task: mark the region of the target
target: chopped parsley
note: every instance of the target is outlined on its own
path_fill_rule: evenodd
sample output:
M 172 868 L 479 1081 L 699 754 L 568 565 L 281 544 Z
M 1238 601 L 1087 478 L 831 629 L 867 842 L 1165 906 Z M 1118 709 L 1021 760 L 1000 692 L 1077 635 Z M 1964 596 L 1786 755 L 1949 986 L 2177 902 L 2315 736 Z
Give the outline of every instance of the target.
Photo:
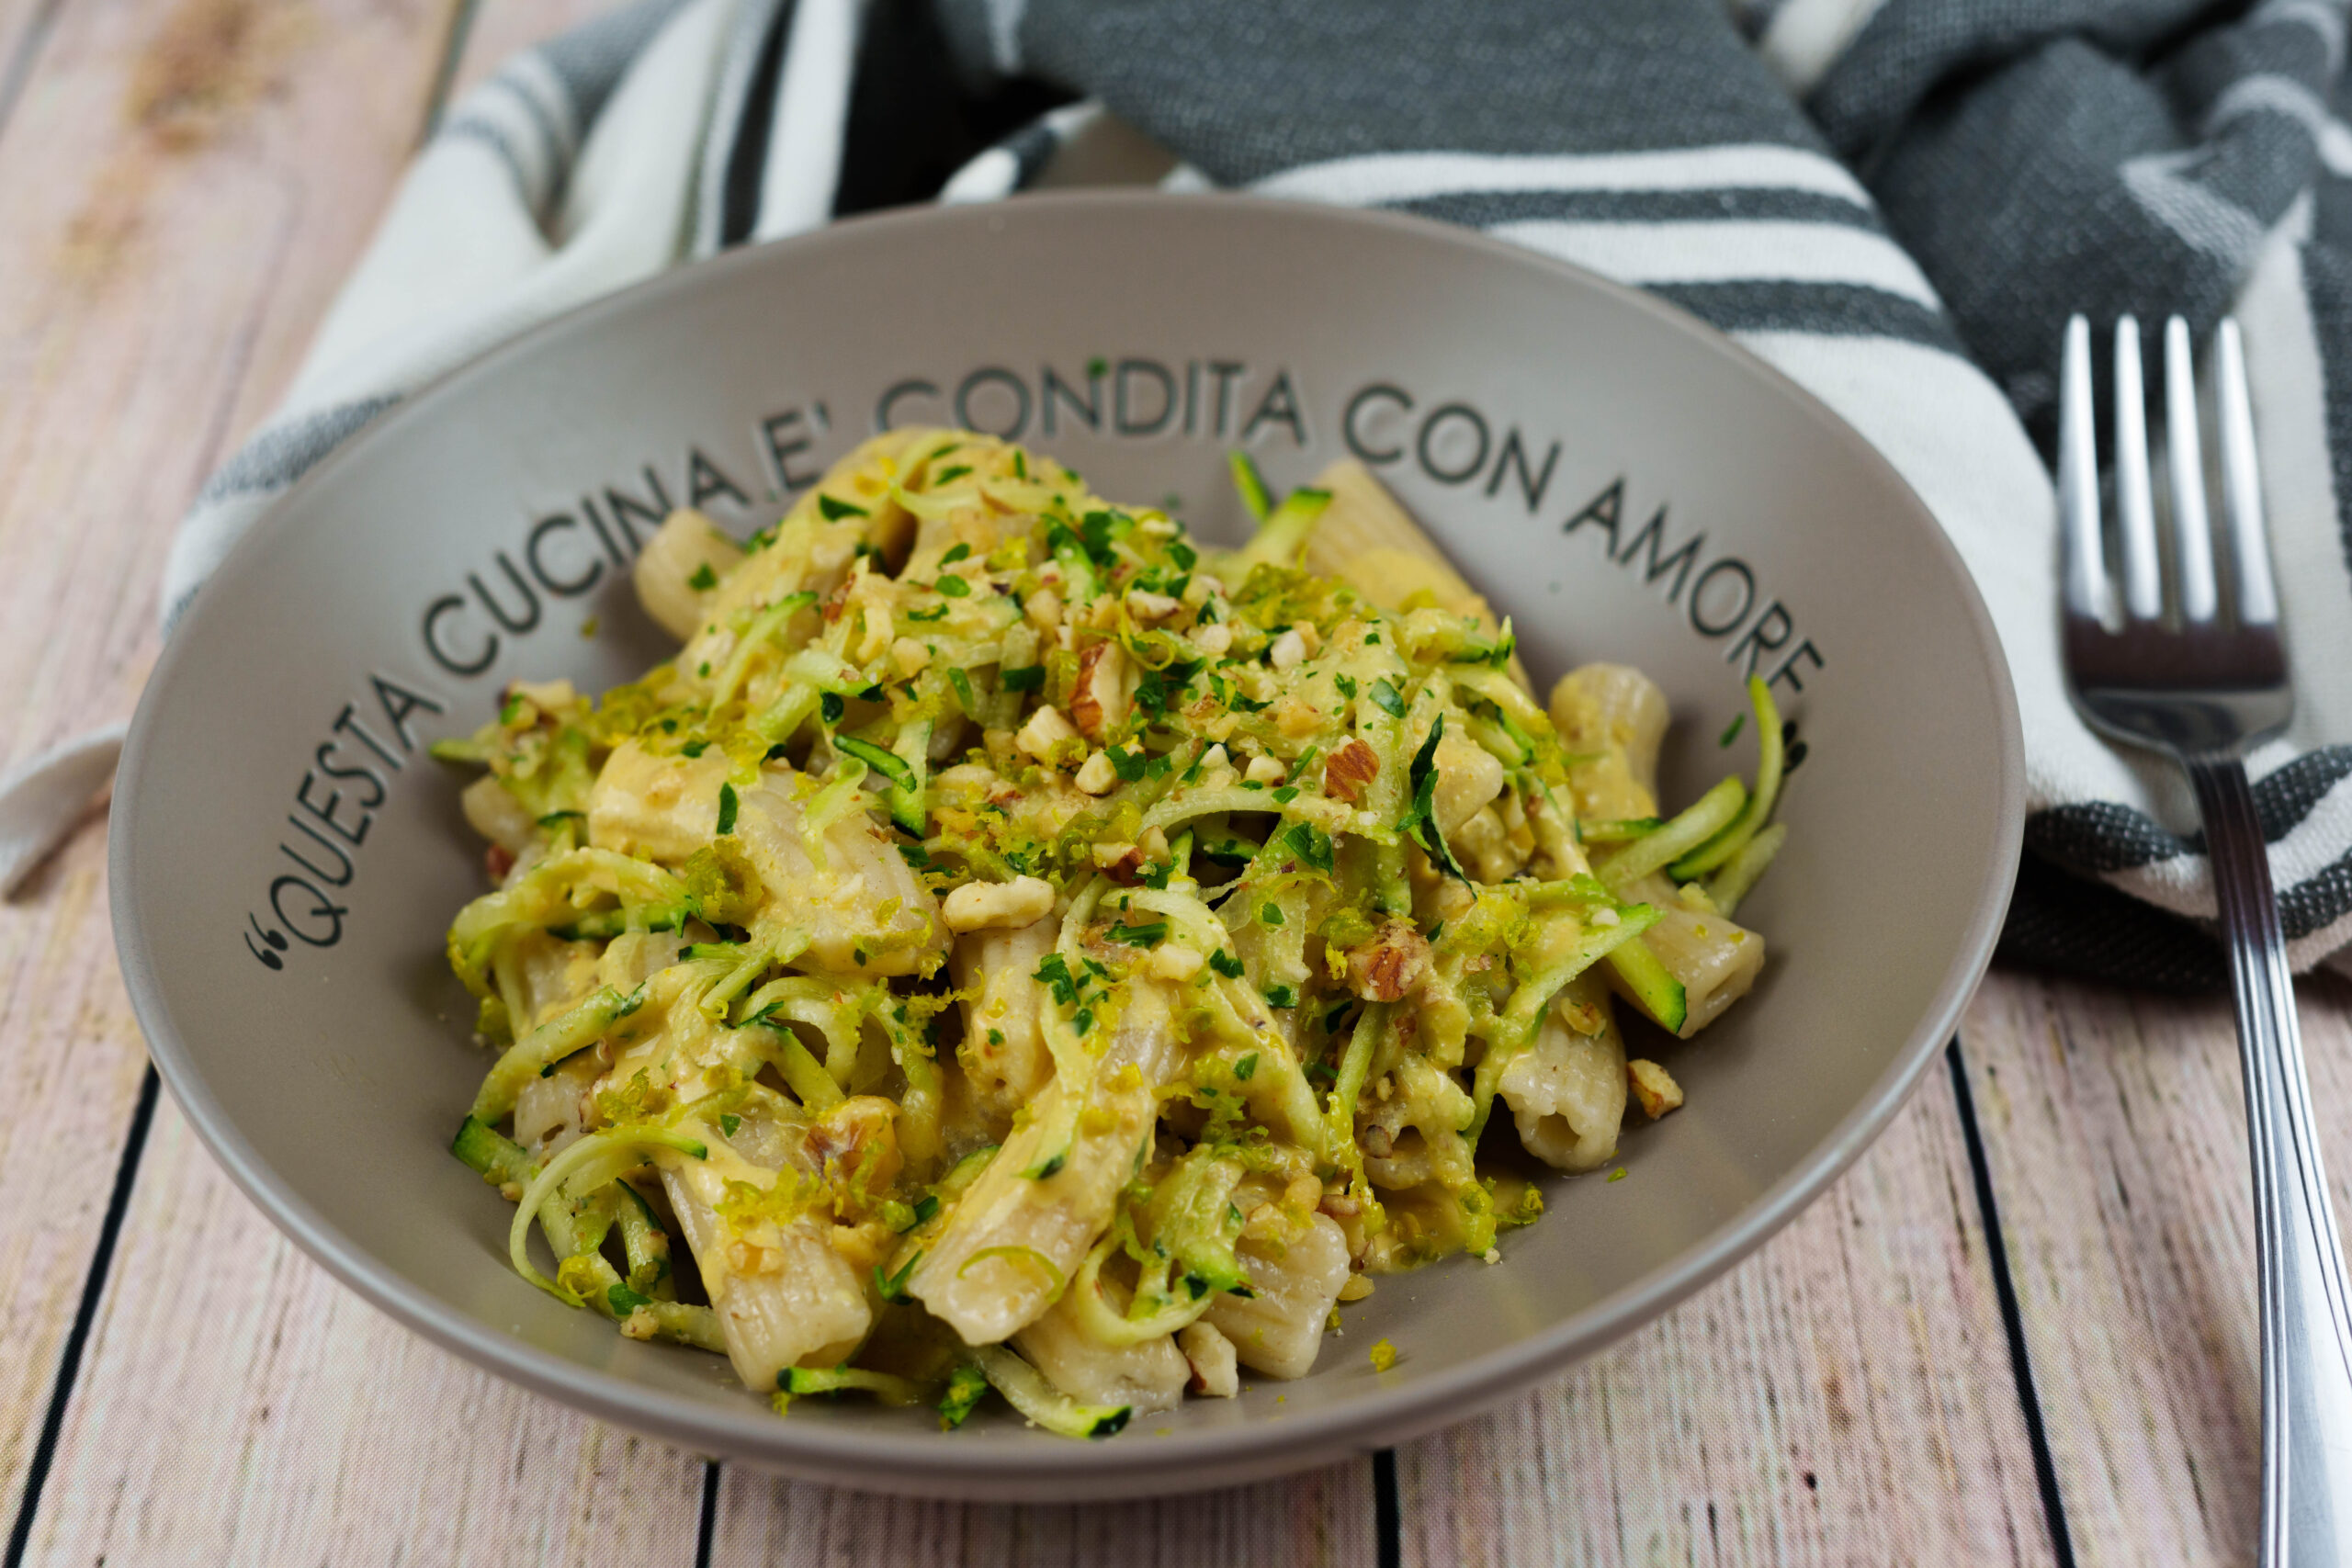
M 1250 1081 L 1253 1077 L 1259 1062 L 1259 1053 L 1252 1052 L 1237 1059 L 1233 1065 L 1233 1077 L 1239 1081 Z
M 866 508 L 821 493 L 818 497 L 820 511 L 826 521 L 839 521 L 848 517 L 865 517 L 870 515 Z
M 1441 714 L 1412 761 L 1408 773 L 1411 799 L 1399 828 L 1458 881 L 1469 882 L 1436 823 L 1433 802 L 1437 773 L 1433 757 L 1443 734 L 1444 721 Z
M 967 597 L 971 591 L 969 583 L 962 577 L 951 574 L 938 578 L 933 585 L 936 592 L 945 598 L 957 599 Z
M 906 1287 L 913 1269 L 923 1254 L 919 1250 L 910 1258 L 905 1265 L 894 1274 L 886 1273 L 883 1266 L 876 1264 L 873 1270 L 873 1279 L 878 1295 L 886 1302 L 901 1302 L 909 1299 L 906 1293 Z
M 1374 704 L 1392 717 L 1400 719 L 1404 717 L 1406 710 L 1402 698 L 1389 681 L 1385 677 L 1374 680 L 1368 694 Z
M 833 692 L 823 692 L 820 699 L 820 710 L 823 722 L 829 725 L 838 723 L 845 714 L 845 700 L 841 694 Z
M 717 587 L 718 580 L 712 566 L 706 562 L 696 568 L 687 580 L 689 586 L 699 592 L 707 592 Z
M 1264 995 L 1270 1006 L 1279 1009 L 1287 1009 L 1296 1006 L 1297 995 L 1295 988 L 1285 984 L 1268 987 Z
M 1238 978 L 1243 975 L 1245 966 L 1239 958 L 1227 951 L 1221 949 L 1208 956 L 1208 964 L 1216 974 L 1230 978 Z
M 1308 822 L 1296 822 L 1284 834 L 1285 840 L 1306 863 L 1315 869 L 1329 874 L 1333 868 L 1333 845 L 1329 837 Z
M 739 808 L 739 799 L 732 784 L 722 783 L 719 792 L 716 832 L 719 836 L 730 835 L 735 828 Z
M 1043 688 L 1046 671 L 1042 664 L 1002 669 L 1000 674 L 1000 682 L 1006 691 L 1019 693 L 1034 692 Z

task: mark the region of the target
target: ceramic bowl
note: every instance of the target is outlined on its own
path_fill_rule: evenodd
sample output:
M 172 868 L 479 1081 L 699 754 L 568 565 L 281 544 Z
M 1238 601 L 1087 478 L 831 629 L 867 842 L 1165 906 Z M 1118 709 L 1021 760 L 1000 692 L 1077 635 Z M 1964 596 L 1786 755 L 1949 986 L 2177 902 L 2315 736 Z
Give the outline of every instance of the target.
M 1724 338 L 1657 301 L 1475 234 L 1411 219 L 1232 197 L 1063 196 L 876 217 L 676 272 L 516 340 L 385 414 L 286 494 L 198 598 L 148 685 L 120 769 L 110 843 L 116 930 L 130 995 L 167 1084 L 223 1167 L 304 1249 L 385 1313 L 480 1365 L 584 1410 L 693 1448 L 854 1486 L 994 1499 L 1130 1495 L 1243 1481 L 1376 1448 L 1469 1414 L 1666 1311 L 1784 1225 L 1883 1129 L 1952 1028 L 1990 953 L 2018 856 L 2022 795 L 2018 718 L 1994 630 L 1956 553 L 1889 465 L 1822 405 Z M 1460 1258 L 1378 1283 L 1306 1380 L 1189 1404 L 1102 1443 L 1061 1440 L 1001 1413 L 949 1434 L 922 1413 L 805 1400 L 780 1420 L 713 1356 L 629 1341 L 518 1280 L 503 1256 L 510 1211 L 447 1150 L 486 1062 L 441 946 L 451 913 L 481 888 L 481 846 L 459 820 L 457 776 L 424 755 L 430 740 L 472 730 L 510 679 L 563 677 L 597 691 L 666 654 L 628 589 L 626 563 L 672 505 L 690 502 L 747 534 L 877 424 L 964 423 L 1050 450 L 1111 499 L 1170 504 L 1213 539 L 1242 531 L 1225 455 L 1240 445 L 1283 487 L 1351 453 L 1374 468 L 1516 627 L 1540 681 L 1592 658 L 1639 664 L 1674 701 L 1662 793 L 1679 804 L 1749 752 L 1717 748 L 1749 670 L 1768 676 L 1805 746 L 1781 809 L 1790 845 L 1741 914 L 1772 942 L 1764 979 L 1724 1023 L 1665 1053 L 1689 1105 L 1623 1137 L 1624 1180 L 1557 1180 L 1540 1224 L 1507 1237 L 1498 1267 Z M 1384 1372 L 1364 1353 L 1384 1337 L 1401 1352 Z

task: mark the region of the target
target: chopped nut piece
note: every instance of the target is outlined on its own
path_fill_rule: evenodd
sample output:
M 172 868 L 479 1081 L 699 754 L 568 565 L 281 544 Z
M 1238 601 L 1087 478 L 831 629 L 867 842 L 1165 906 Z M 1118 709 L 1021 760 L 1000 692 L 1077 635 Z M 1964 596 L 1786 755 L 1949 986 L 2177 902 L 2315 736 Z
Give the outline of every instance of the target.
M 1056 761 L 1057 753 L 1068 743 L 1079 739 L 1079 732 L 1053 705 L 1047 705 L 1039 708 L 1023 726 L 1016 737 L 1016 744 L 1022 751 L 1050 765 Z
M 1351 1274 L 1348 1280 L 1340 1288 L 1338 1293 L 1338 1301 L 1344 1303 L 1351 1303 L 1370 1297 L 1374 1292 L 1374 1280 L 1359 1272 Z
M 1194 949 L 1171 942 L 1163 944 L 1152 952 L 1149 962 L 1150 972 L 1158 978 L 1180 983 L 1191 980 L 1203 967 L 1203 956 Z
M 1286 769 L 1279 760 L 1270 756 L 1261 755 L 1251 758 L 1245 774 L 1246 779 L 1261 784 L 1279 784 L 1286 775 Z
M 1061 598 L 1054 589 L 1047 587 L 1029 595 L 1024 602 L 1024 613 L 1030 623 L 1041 633 L 1051 634 L 1059 628 L 1062 607 Z
M 1091 853 L 1096 868 L 1122 886 L 1132 886 L 1140 885 L 1144 865 L 1142 852 L 1135 844 L 1124 842 L 1104 842 L 1092 845 Z
M 1430 970 L 1429 941 L 1409 920 L 1393 919 L 1383 926 L 1370 942 L 1348 953 L 1349 978 L 1351 990 L 1362 998 L 1385 1002 L 1397 1001 L 1419 986 Z
M 1308 650 L 1305 639 L 1295 626 L 1286 630 L 1274 639 L 1269 649 L 1269 660 L 1276 671 L 1288 671 L 1301 663 L 1307 656 Z
M 1208 748 L 1200 760 L 1200 764 L 1204 773 L 1231 769 L 1231 760 L 1227 748 L 1222 744 L 1215 744 Z
M 1659 1063 L 1645 1059 L 1633 1059 L 1628 1062 L 1627 1068 L 1631 1089 L 1645 1114 L 1654 1121 L 1684 1104 L 1684 1094 L 1677 1082 Z
M 1212 1397 L 1233 1398 L 1239 1393 L 1237 1348 L 1223 1333 L 1206 1322 L 1196 1321 L 1178 1332 L 1177 1341 L 1192 1371 L 1191 1391 Z
M 1324 786 L 1327 794 L 1353 805 L 1360 800 L 1366 786 L 1377 776 L 1379 766 L 1377 752 L 1361 739 L 1352 739 L 1326 757 L 1324 764 Z
M 1197 626 L 1191 632 L 1191 641 L 1204 652 L 1213 657 L 1221 657 L 1230 650 L 1232 639 L 1230 627 L 1221 623 L 1211 623 Z
M 1315 704 L 1294 692 L 1276 698 L 1271 713 L 1276 726 L 1283 735 L 1295 740 L 1303 740 L 1317 733 L 1324 723 L 1324 714 Z
M 1071 701 L 1071 716 L 1080 730 L 1091 739 L 1100 742 L 1125 717 L 1137 680 L 1134 663 L 1121 645 L 1105 639 L 1090 645 L 1080 653 L 1079 671 Z
M 921 672 L 930 662 L 931 651 L 924 644 L 910 637 L 899 637 L 892 644 L 891 654 L 894 665 L 902 675 L 910 678 Z
M 1051 884 L 1033 876 L 1021 876 L 1007 884 L 968 883 L 947 894 L 941 914 L 949 930 L 958 933 L 984 930 L 1024 928 L 1050 913 L 1055 898 Z
M 1080 789 L 1091 795 L 1102 795 L 1114 789 L 1119 781 L 1115 768 L 1106 752 L 1099 750 L 1090 755 L 1075 774 L 1075 782 Z
M 1138 621 L 1149 625 L 1170 618 L 1182 608 L 1181 601 L 1170 596 L 1139 589 L 1130 589 L 1125 596 L 1125 604 L 1130 614 Z

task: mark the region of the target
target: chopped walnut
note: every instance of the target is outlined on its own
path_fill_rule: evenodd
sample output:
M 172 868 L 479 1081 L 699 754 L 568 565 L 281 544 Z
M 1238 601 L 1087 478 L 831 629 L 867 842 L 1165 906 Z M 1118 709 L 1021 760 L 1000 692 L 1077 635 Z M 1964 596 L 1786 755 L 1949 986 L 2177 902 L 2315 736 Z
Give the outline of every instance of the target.
M 1104 639 L 1089 645 L 1080 655 L 1080 667 L 1070 705 L 1071 716 L 1082 733 L 1100 743 L 1125 718 L 1132 699 L 1136 678 L 1133 662 L 1121 644 Z
M 1327 795 L 1352 805 L 1360 801 L 1365 788 L 1378 775 L 1379 764 L 1376 751 L 1361 739 L 1352 739 L 1326 757 L 1324 763 L 1324 787 Z
M 1134 886 L 1140 884 L 1144 868 L 1144 856 L 1139 847 L 1132 843 L 1113 842 L 1092 845 L 1091 855 L 1097 869 L 1121 886 Z
M 1367 1000 L 1393 1002 L 1400 999 L 1419 986 L 1430 971 L 1430 945 L 1425 936 L 1408 920 L 1393 919 L 1384 925 L 1370 942 L 1351 951 L 1348 957 L 1350 987 L 1356 995 Z
M 1041 761 L 1053 765 L 1059 758 L 1067 745 L 1077 739 L 1078 732 L 1056 708 L 1048 704 L 1036 710 L 1017 734 L 1016 742 L 1020 750 Z
M 1657 1063 L 1645 1059 L 1633 1059 L 1626 1064 L 1631 1090 L 1645 1114 L 1654 1121 L 1684 1104 L 1684 1094 L 1676 1080 Z

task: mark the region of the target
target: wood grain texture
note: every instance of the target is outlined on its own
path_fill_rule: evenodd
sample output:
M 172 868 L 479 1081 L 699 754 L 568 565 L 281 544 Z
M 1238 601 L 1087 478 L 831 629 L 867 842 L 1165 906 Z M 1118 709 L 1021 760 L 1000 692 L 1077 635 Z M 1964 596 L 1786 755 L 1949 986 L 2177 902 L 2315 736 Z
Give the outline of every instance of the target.
M 1114 1563 L 1120 1568 L 1349 1568 L 1375 1561 L 1371 1463 L 1360 1461 L 1264 1484 L 1131 1504 L 1019 1506 L 896 1501 L 777 1480 L 731 1466 L 724 1472 L 711 1559 L 712 1568 L 1056 1568 Z
M 2061 1492 L 2082 1563 L 2250 1563 L 2258 1514 L 2259 1394 L 2250 1179 L 2235 1038 L 2227 1001 L 2177 999 L 1996 974 L 1978 995 L 1964 1033 Z M 2352 1208 L 2352 986 L 2324 976 L 2298 987 L 2319 1132 L 2340 1217 Z
M 1397 1456 L 1407 1563 L 1439 1568 L 1477 1564 L 1765 1563 L 2041 1564 L 2052 1557 L 1949 1077 L 1941 1059 L 1894 1125 L 1814 1208 L 1728 1277 L 1623 1343 L 1498 1411 L 1407 1447 Z
M 310 0 L 73 0 L 55 10 L 0 140 L 0 768 L 66 735 L 128 714 L 153 656 L 153 584 L 169 528 L 261 385 L 281 379 L 311 315 L 365 234 L 423 106 L 419 95 L 446 26 L 447 0 L 312 5 Z M 76 840 L 0 911 L 0 1308 L 12 1330 L 0 1342 L 0 1483 L 17 1495 L 79 1296 L 145 1058 L 113 967 L 104 887 L 103 815 L 95 812 Z
M 440 78 L 458 0 L 61 0 L 0 137 L 0 764 L 130 708 L 153 655 L 153 583 L 171 525 L 204 476 L 270 406 L 390 192 Z M 1397 1457 L 1408 1562 L 2043 1562 L 2051 1557 L 1950 1086 L 1939 1066 L 1892 1132 L 1813 1211 L 1729 1278 L 1624 1344 L 1491 1416 L 1410 1446 Z M 31 1540 L 33 1562 L 692 1562 L 702 1461 L 577 1416 L 469 1370 L 380 1318 L 299 1256 L 229 1187 L 167 1103 L 162 1108 Z M 2252 1536 L 2255 1374 L 2244 1138 L 2228 1010 L 1996 975 L 1970 1015 L 1968 1059 L 2080 1562 L 2244 1562 Z M 74 1309 L 145 1058 L 113 974 L 97 818 L 0 917 L 0 1482 L 17 1495 Z M 711 1561 L 808 1564 L 1369 1562 L 1374 1555 L 1371 1466 L 1357 1463 L 1269 1485 L 1154 1505 L 1006 1508 L 899 1503 L 724 1471 Z M 2322 982 L 2303 994 L 2323 1123 L 2342 1201 L 2352 1206 L 2352 987 Z M 481 0 L 454 76 L 477 82 L 514 49 L 602 10 L 601 0 Z M 0 0 L 0 62 L 20 49 L 47 0 Z
M 0 1320 L 9 1325 L 0 1345 L 0 1495 L 13 1501 L 20 1492 L 109 1195 L 116 1157 L 147 1062 L 117 973 L 106 923 L 103 843 L 89 832 L 54 860 L 17 900 L 0 904 Z
M 45 1563 L 636 1564 L 685 1568 L 695 1561 L 704 1467 L 699 1458 L 576 1415 L 464 1364 L 382 1317 L 304 1258 L 230 1184 L 167 1100 L 158 1117 L 110 1284 L 31 1541 L 30 1562 Z

